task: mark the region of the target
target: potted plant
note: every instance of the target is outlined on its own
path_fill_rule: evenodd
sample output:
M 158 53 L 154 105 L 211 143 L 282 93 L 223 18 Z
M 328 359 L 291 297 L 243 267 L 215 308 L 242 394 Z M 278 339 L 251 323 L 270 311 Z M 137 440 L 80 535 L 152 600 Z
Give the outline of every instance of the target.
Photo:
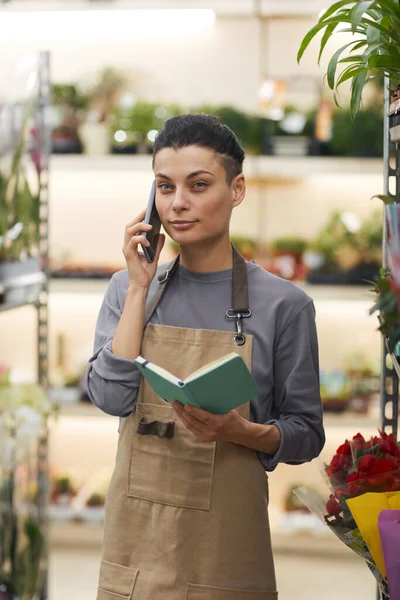
M 256 115 L 246 113 L 232 106 L 214 106 L 204 105 L 196 108 L 196 112 L 203 112 L 207 114 L 214 114 L 219 118 L 221 122 L 229 127 L 234 131 L 244 147 L 247 153 L 258 155 L 263 154 L 267 155 L 274 154 L 273 137 L 277 129 L 276 123 L 270 119 Z
M 307 241 L 302 238 L 295 236 L 288 236 L 280 238 L 273 241 L 272 246 L 273 251 L 275 255 L 288 255 L 293 256 L 296 260 L 296 262 L 301 262 L 302 256 L 307 246 Z
M 350 120 L 350 110 L 335 110 L 333 119 L 332 138 L 328 143 L 328 153 L 332 156 L 343 156 L 367 158 L 381 158 L 383 154 L 383 95 L 381 105 L 367 108 L 360 110 L 355 121 Z
M 303 260 L 303 255 L 307 247 L 308 242 L 301 237 L 293 236 L 287 236 L 274 240 L 271 245 L 272 259 L 269 268 L 270 271 L 279 276 L 289 280 L 299 280 L 304 279 L 305 271 Z
M 360 260 L 356 266 L 348 273 L 349 283 L 367 283 L 379 275 L 380 269 L 382 262 L 382 238 L 383 226 L 382 211 L 378 209 L 362 222 L 356 237 L 357 237 L 358 250 L 360 255 Z
M 348 214 L 335 211 L 329 219 L 317 237 L 310 245 L 308 251 L 304 256 L 305 264 L 311 268 L 306 278 L 310 283 L 333 284 L 346 284 L 348 281 L 348 276 L 346 270 L 353 266 L 359 262 L 359 255 L 356 228 L 358 228 L 358 223 L 353 222 L 353 215 Z
M 350 380 L 352 388 L 352 397 L 350 407 L 351 411 L 363 414 L 367 414 L 371 403 L 375 396 L 379 393 L 380 387 L 380 373 L 379 366 L 369 360 L 367 356 L 362 353 L 355 353 L 346 359 L 346 366 L 345 371 Z
M 340 413 L 344 412 L 348 406 L 351 399 L 352 389 L 350 380 L 344 372 L 335 371 L 331 373 L 321 372 L 321 383 L 320 387 L 323 409 L 327 412 Z
M 368 414 L 371 403 L 379 392 L 379 380 L 377 381 L 371 378 L 361 378 L 353 381 L 352 384 L 353 386 L 352 397 L 350 405 L 350 410 L 359 414 Z
M 75 485 L 71 476 L 67 474 L 59 474 L 54 478 L 52 486 L 51 499 L 52 503 L 61 507 L 69 507 L 72 501 L 77 494 L 77 490 Z
M 80 126 L 80 133 L 84 147 L 85 153 L 91 155 L 101 155 L 108 154 L 111 148 L 110 129 L 110 123 L 112 108 L 116 105 L 125 84 L 125 78 L 123 74 L 113 68 L 107 67 L 100 72 L 96 83 L 88 92 L 88 111 L 86 119 Z
M 130 108 L 123 105 L 117 105 L 112 110 L 111 132 L 113 137 L 112 152 L 119 154 L 134 154 L 138 153 L 145 154 L 151 153 L 156 133 L 162 128 L 167 118 L 181 113 L 179 108 L 174 106 L 166 107 L 161 107 L 157 104 L 140 101 L 135 103 Z
M 105 496 L 99 492 L 93 492 L 89 497 L 86 502 L 86 507 L 92 508 L 96 508 L 103 507 L 105 504 Z
M 99 491 L 94 491 L 89 495 L 81 512 L 81 517 L 86 521 L 97 523 L 101 523 L 104 519 L 104 509 L 106 498 L 104 493 Z
M 61 83 L 52 85 L 52 101 L 53 125 L 51 137 L 52 139 L 52 152 L 61 154 L 74 153 L 80 154 L 82 151 L 82 144 L 79 135 L 79 128 L 84 112 L 88 106 L 88 97 L 78 89 L 78 86 L 74 84 L 64 84 Z
M 39 243 L 40 237 L 39 228 L 40 216 L 40 179 L 41 175 L 39 146 L 35 145 L 35 129 L 31 130 L 31 156 L 34 163 L 31 175 L 28 180 L 27 165 L 25 155 L 29 132 L 29 123 L 32 106 L 27 106 L 17 145 L 8 164 L 3 155 L 0 165 L 0 281 L 6 290 L 5 299 L 9 301 L 24 301 L 27 296 L 32 295 L 37 298 L 41 283 L 33 283 L 29 286 L 21 287 L 20 283 L 22 275 L 31 275 L 41 271 Z
M 320 44 L 319 62 L 327 44 L 334 35 L 347 32 L 352 34 L 352 38 L 332 55 L 327 70 L 327 79 L 329 87 L 336 92 L 345 81 L 351 81 L 351 92 L 350 109 L 351 119 L 355 118 L 360 109 L 364 87 L 373 77 L 388 77 L 393 93 L 397 88 L 400 82 L 400 4 L 394 0 L 340 0 L 328 8 L 322 15 L 317 24 L 312 27 L 303 39 L 298 54 L 298 62 L 311 42 L 319 32 L 323 32 Z M 338 65 L 345 67 L 337 76 Z M 347 55 L 343 56 L 346 51 Z

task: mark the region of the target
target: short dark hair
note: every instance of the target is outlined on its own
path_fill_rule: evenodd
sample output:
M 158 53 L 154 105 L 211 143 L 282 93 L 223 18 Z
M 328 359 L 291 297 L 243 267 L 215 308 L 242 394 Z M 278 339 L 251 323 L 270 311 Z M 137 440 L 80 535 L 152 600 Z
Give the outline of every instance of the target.
M 242 172 L 245 152 L 235 133 L 227 126 L 221 123 L 216 115 L 198 114 L 190 114 L 173 117 L 167 120 L 163 128 L 157 136 L 155 142 L 153 152 L 153 163 L 157 153 L 163 149 L 168 148 L 179 149 L 187 146 L 196 145 L 200 147 L 210 148 L 216 152 L 220 161 L 226 172 L 227 180 L 230 184 L 234 178 Z

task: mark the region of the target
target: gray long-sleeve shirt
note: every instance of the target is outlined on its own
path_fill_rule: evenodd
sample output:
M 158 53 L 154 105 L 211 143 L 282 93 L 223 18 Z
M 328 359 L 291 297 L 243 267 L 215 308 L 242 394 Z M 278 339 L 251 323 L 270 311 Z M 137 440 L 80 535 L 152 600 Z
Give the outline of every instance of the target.
M 247 264 L 249 288 L 249 300 L 252 316 L 244 321 L 244 332 L 254 337 L 252 372 L 261 394 L 251 402 L 250 418 L 255 423 L 277 425 L 281 434 L 281 444 L 275 455 L 257 453 L 265 469 L 271 472 L 280 462 L 298 464 L 309 461 L 318 456 L 324 445 L 325 438 L 322 420 L 322 407 L 319 390 L 319 371 L 318 348 L 314 306 L 310 297 L 294 284 L 270 274 L 255 263 L 251 262 Z M 106 413 L 123 418 L 131 414 L 134 410 L 141 375 L 132 361 L 113 355 L 111 345 L 123 308 L 129 283 L 128 274 L 125 270 L 113 274 L 104 298 L 97 321 L 93 355 L 89 361 L 86 377 L 86 388 L 91 401 Z M 232 270 L 209 273 L 194 273 L 180 265 L 151 318 L 150 323 L 189 328 L 235 331 L 235 323 L 224 315 L 231 307 L 232 283 Z M 163 264 L 158 269 L 149 291 L 149 300 L 158 286 L 158 275 L 166 270 Z

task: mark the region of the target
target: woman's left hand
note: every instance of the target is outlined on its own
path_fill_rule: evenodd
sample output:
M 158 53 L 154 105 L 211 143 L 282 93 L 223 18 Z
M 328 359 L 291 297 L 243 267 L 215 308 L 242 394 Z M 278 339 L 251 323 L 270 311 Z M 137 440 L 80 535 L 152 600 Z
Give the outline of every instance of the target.
M 246 419 L 240 416 L 237 410 L 221 415 L 213 414 L 189 405 L 183 406 L 175 400 L 172 405 L 180 419 L 187 429 L 193 433 L 200 442 L 213 442 L 217 441 L 237 443 L 236 440 L 240 439 L 240 435 L 243 431 L 247 423 Z

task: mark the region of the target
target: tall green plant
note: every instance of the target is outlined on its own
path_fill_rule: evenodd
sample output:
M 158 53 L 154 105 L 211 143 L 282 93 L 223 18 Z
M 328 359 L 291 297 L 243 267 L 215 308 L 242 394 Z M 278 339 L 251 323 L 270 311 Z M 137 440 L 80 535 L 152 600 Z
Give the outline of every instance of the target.
M 400 84 L 400 5 L 398 0 L 341 0 L 336 2 L 324 12 L 315 26 L 311 28 L 302 41 L 297 57 L 299 62 L 310 43 L 323 30 L 318 60 L 319 65 L 323 53 L 329 40 L 336 34 L 346 32 L 357 36 L 337 50 L 330 59 L 327 71 L 327 79 L 329 87 L 336 92 L 339 86 L 346 81 L 351 80 L 351 98 L 350 107 L 352 120 L 356 116 L 361 106 L 363 89 L 372 76 L 388 76 L 393 90 Z M 342 71 L 338 76 L 338 65 L 346 65 Z M 342 57 L 346 50 L 349 56 Z
M 30 256 L 32 250 L 39 244 L 39 222 L 40 200 L 39 193 L 32 193 L 24 167 L 24 157 L 29 127 L 29 122 L 33 109 L 33 102 L 29 101 L 26 106 L 22 125 L 17 144 L 12 155 L 7 173 L 0 171 L 0 260 L 20 260 L 25 255 Z M 9 239 L 8 232 L 18 224 L 22 224 L 21 231 L 15 239 Z M 39 180 L 37 186 L 39 190 Z

